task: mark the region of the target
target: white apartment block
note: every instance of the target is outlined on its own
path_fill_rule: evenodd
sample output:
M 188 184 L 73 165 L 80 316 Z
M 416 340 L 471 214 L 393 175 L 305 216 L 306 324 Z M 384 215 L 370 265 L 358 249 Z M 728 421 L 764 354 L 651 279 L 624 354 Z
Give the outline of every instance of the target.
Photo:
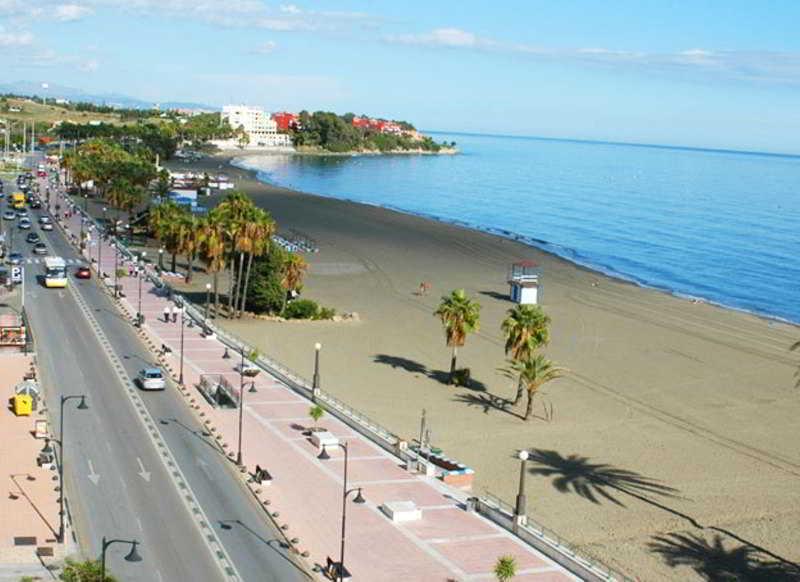
M 222 111 L 222 118 L 227 120 L 230 125 L 234 130 L 242 127 L 249 137 L 247 148 L 276 147 L 292 147 L 290 135 L 278 133 L 276 122 L 270 118 L 269 114 L 260 108 L 241 105 L 225 105 Z

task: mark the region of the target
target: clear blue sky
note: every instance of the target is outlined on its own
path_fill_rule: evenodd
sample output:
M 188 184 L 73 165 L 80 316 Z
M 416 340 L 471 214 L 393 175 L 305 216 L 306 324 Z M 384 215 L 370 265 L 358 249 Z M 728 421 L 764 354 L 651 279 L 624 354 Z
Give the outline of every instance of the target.
M 215 105 L 238 101 L 275 110 L 321 109 L 406 119 L 425 129 L 503 133 L 779 151 L 800 153 L 800 2 L 793 0 L 741 1 L 561 0 L 451 1 L 447 0 L 270 2 L 255 0 L 0 0 L 0 82 L 31 81 L 70 86 L 96 93 L 115 92 L 153 101 L 193 101 Z

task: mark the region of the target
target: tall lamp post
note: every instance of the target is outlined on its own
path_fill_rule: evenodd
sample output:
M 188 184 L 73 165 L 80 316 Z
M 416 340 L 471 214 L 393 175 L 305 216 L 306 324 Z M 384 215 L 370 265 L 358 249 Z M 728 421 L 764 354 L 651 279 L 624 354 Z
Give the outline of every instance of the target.
M 529 458 L 529 452 L 524 449 L 519 451 L 517 457 L 521 461 L 520 468 L 519 490 L 516 499 L 514 522 L 516 526 L 524 525 L 526 521 L 526 500 L 525 487 L 526 467 L 527 461 Z
M 316 402 L 316 398 L 318 393 L 320 389 L 320 351 L 322 346 L 321 343 L 317 342 L 314 347 L 315 347 L 315 353 L 314 370 L 312 384 L 312 401 Z
M 244 396 L 244 383 L 245 353 L 244 346 L 240 346 L 241 359 L 239 372 L 240 378 L 239 406 L 238 429 L 238 445 L 237 460 L 236 462 L 238 466 L 242 466 L 242 438 L 243 418 Z
M 206 296 L 204 314 L 204 326 L 207 331 L 208 327 L 209 304 L 210 302 L 210 294 L 212 286 L 211 283 L 206 283 L 205 287 L 206 289 Z
M 143 561 L 137 550 L 139 542 L 136 540 L 129 540 L 117 539 L 107 540 L 105 536 L 102 539 L 101 564 L 101 582 L 104 582 L 106 578 L 105 574 L 106 568 L 106 552 L 109 546 L 115 543 L 126 543 L 131 545 L 131 549 L 124 559 L 129 562 L 138 562 Z
M 180 362 L 179 381 L 179 385 L 182 386 L 184 385 L 184 339 L 185 317 L 185 306 L 181 303 L 180 307 L 181 313 L 181 320 L 180 343 Z
M 41 452 L 49 455 L 53 452 L 49 440 L 56 440 L 59 446 L 58 470 L 59 478 L 59 531 L 57 537 L 58 543 L 63 543 L 65 531 L 65 521 L 64 500 L 65 496 L 64 479 L 64 417 L 65 403 L 70 400 L 75 399 L 81 399 L 77 406 L 77 410 L 87 410 L 86 397 L 83 393 L 78 395 L 61 396 L 60 401 L 59 439 L 47 439 L 45 445 Z
M 136 269 L 137 269 L 138 285 L 138 296 L 137 319 L 137 326 L 140 327 L 143 325 L 144 317 L 142 310 L 142 282 L 144 271 L 144 257 L 146 256 L 146 252 L 142 251 L 138 259 Z
M 165 250 L 162 246 L 158 251 L 159 257 L 158 262 L 159 272 L 164 272 L 163 257 Z
M 103 282 L 102 273 L 102 244 L 104 236 L 103 236 L 106 230 L 106 215 L 107 209 L 105 206 L 102 208 L 103 216 L 103 222 L 99 225 L 98 234 L 98 271 L 101 277 L 101 282 Z
M 344 450 L 343 488 L 342 499 L 342 514 L 341 533 L 340 560 L 338 566 L 337 578 L 339 582 L 343 582 L 345 569 L 344 564 L 345 549 L 346 515 L 347 499 L 351 494 L 356 493 L 353 502 L 357 504 L 364 504 L 366 501 L 362 494 L 362 488 L 358 488 L 348 489 L 348 443 L 337 443 L 337 446 Z M 331 458 L 327 451 L 326 446 L 322 445 L 322 450 L 318 456 L 319 460 L 327 460 Z

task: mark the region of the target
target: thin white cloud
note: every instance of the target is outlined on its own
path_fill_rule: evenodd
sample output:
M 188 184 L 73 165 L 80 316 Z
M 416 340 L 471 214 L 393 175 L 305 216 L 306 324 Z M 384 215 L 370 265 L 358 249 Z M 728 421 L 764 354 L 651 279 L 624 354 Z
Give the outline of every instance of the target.
M 264 55 L 272 53 L 278 46 L 276 42 L 271 40 L 262 43 L 256 46 L 251 52 L 255 54 L 259 54 Z
M 55 7 L 54 16 L 57 20 L 65 22 L 78 20 L 86 16 L 93 14 L 93 9 L 79 4 L 62 4 Z
M 636 68 L 646 72 L 668 72 L 698 76 L 702 78 L 714 77 L 764 83 L 800 85 L 800 53 L 792 52 L 757 51 L 716 51 L 699 48 L 693 48 L 671 53 L 651 53 L 639 51 L 611 49 L 603 47 L 589 47 L 570 49 L 553 48 L 504 42 L 484 37 L 456 28 L 439 28 L 425 33 L 390 35 L 382 38 L 389 43 L 440 49 L 467 50 L 523 54 L 541 60 L 568 62 L 605 68 L 620 67 Z
M 281 12 L 289 14 L 299 14 L 302 12 L 300 8 L 293 4 L 285 4 L 280 6 Z
M 0 47 L 8 48 L 23 47 L 31 45 L 34 40 L 33 34 L 29 32 L 8 32 L 1 28 L 0 29 Z

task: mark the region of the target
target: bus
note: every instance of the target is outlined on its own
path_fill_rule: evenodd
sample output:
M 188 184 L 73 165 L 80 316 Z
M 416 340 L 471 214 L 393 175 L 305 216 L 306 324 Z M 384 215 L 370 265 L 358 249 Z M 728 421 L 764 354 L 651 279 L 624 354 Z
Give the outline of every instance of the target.
M 45 257 L 45 287 L 52 288 L 62 288 L 67 286 L 67 279 L 66 264 L 63 258 L 57 257 Z
M 26 199 L 24 194 L 20 192 L 16 192 L 12 194 L 10 202 L 11 202 L 11 207 L 15 209 L 20 209 L 24 208 L 25 203 Z

